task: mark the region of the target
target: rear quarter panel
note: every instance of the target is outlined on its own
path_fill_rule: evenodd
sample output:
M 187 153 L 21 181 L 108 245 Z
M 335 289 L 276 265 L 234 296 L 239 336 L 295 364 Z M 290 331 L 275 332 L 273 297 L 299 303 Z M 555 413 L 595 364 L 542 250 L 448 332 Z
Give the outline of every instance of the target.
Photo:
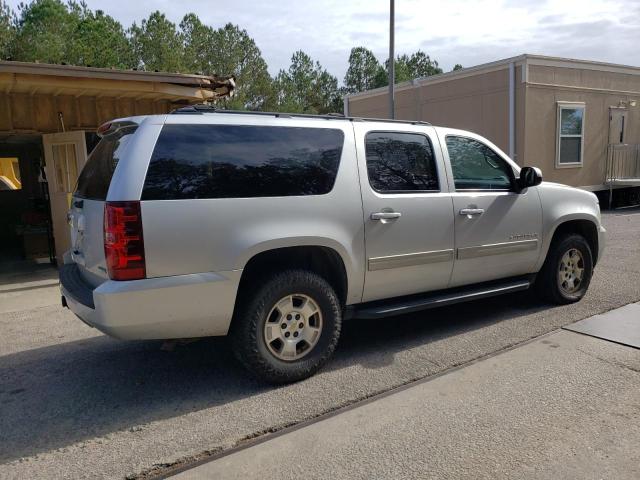
M 111 181 L 107 197 L 107 201 L 127 201 L 140 199 L 145 178 L 151 156 L 165 119 L 167 115 L 147 116 L 140 124 L 131 143 L 127 147 L 126 156 L 119 161 Z
M 339 169 L 333 189 L 327 195 L 305 196 L 141 201 L 147 273 L 148 278 L 206 272 L 224 272 L 241 270 L 254 255 L 272 249 L 291 246 L 314 245 L 332 248 L 341 256 L 345 266 L 349 284 L 347 304 L 357 302 L 361 299 L 364 276 L 364 241 L 362 204 L 355 151 L 353 128 L 349 122 L 317 120 L 220 116 L 210 115 L 167 116 L 167 123 L 194 123 L 288 126 L 342 129 L 345 139 Z

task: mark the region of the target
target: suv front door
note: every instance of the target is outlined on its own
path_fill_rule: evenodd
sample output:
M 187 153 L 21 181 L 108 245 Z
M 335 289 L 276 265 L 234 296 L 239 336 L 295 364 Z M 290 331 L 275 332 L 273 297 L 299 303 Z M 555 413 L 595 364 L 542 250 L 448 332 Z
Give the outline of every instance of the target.
M 531 273 L 540 253 L 541 243 L 542 213 L 537 187 L 531 187 L 522 192 L 517 192 L 514 169 L 506 159 L 481 139 L 470 134 L 444 130 L 439 131 L 441 144 L 446 146 L 446 152 L 451 170 L 451 183 L 455 222 L 455 238 L 456 258 L 450 285 L 452 287 Z
M 376 125 L 368 122 L 363 124 L 354 123 L 363 203 L 366 250 L 366 269 L 363 302 L 444 288 L 448 285 L 453 266 L 453 223 L 452 202 L 446 178 L 441 150 L 434 129 L 430 127 L 406 125 L 399 127 L 387 123 Z

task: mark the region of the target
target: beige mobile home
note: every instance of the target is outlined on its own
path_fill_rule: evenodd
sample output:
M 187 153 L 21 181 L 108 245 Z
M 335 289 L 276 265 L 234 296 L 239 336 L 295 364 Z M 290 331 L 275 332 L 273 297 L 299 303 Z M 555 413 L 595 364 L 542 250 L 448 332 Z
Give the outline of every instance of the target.
M 640 185 L 640 68 L 606 63 L 528 55 L 522 55 L 486 64 L 402 83 L 396 86 L 395 101 L 395 118 L 427 121 L 433 124 L 473 131 L 490 139 L 520 164 L 541 167 L 545 179 L 600 192 L 606 200 L 610 190 Z M 358 117 L 388 117 L 388 91 L 385 87 L 345 97 L 345 114 Z

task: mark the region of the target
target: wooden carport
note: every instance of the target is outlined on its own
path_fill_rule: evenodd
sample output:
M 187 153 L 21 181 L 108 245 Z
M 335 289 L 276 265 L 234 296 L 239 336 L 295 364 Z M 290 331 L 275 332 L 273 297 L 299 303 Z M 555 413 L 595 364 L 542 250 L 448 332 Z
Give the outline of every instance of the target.
M 118 117 L 137 115 L 166 113 L 177 106 L 207 101 L 230 94 L 234 87 L 233 78 L 137 71 L 127 71 L 97 68 L 17 62 L 0 61 L 0 134 L 15 133 L 50 133 L 62 131 L 63 125 L 65 130 L 94 129 L 105 121 Z
M 0 266 L 7 250 L 18 251 L 24 256 L 32 257 L 40 255 L 45 239 L 55 237 L 55 249 L 49 247 L 49 256 L 60 259 L 69 242 L 66 215 L 69 198 L 88 153 L 97 140 L 95 132 L 99 125 L 114 118 L 138 115 L 167 113 L 176 107 L 209 101 L 232 95 L 235 85 L 233 77 L 224 77 L 109 69 L 19 62 L 0 61 L 0 158 L 18 158 L 21 181 L 21 189 L 0 188 Z

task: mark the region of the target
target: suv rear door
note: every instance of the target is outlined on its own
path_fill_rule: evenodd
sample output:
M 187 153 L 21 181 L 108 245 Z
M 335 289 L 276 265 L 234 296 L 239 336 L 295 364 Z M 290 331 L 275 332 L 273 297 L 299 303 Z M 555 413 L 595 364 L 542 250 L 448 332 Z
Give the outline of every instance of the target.
M 136 124 L 129 122 L 124 124 L 112 123 L 110 128 L 91 153 L 78 179 L 78 184 L 72 200 L 69 215 L 69 220 L 71 231 L 71 246 L 70 251 L 71 259 L 78 265 L 83 276 L 86 280 L 95 286 L 108 278 L 105 261 L 103 232 L 104 226 L 104 208 L 112 177 L 119 161 L 123 156 L 127 146 L 137 128 Z
M 362 122 L 354 124 L 357 142 L 357 149 L 363 205 L 366 249 L 366 269 L 363 302 L 444 288 L 448 285 L 453 266 L 454 229 L 451 197 L 449 191 L 439 142 L 433 128 L 419 125 Z
M 536 187 L 531 187 L 520 193 L 516 190 L 514 169 L 497 148 L 479 136 L 470 133 L 447 129 L 439 129 L 440 141 L 451 169 L 450 179 L 454 209 L 456 258 L 450 285 L 452 287 L 532 273 L 540 252 L 541 244 L 542 210 Z

